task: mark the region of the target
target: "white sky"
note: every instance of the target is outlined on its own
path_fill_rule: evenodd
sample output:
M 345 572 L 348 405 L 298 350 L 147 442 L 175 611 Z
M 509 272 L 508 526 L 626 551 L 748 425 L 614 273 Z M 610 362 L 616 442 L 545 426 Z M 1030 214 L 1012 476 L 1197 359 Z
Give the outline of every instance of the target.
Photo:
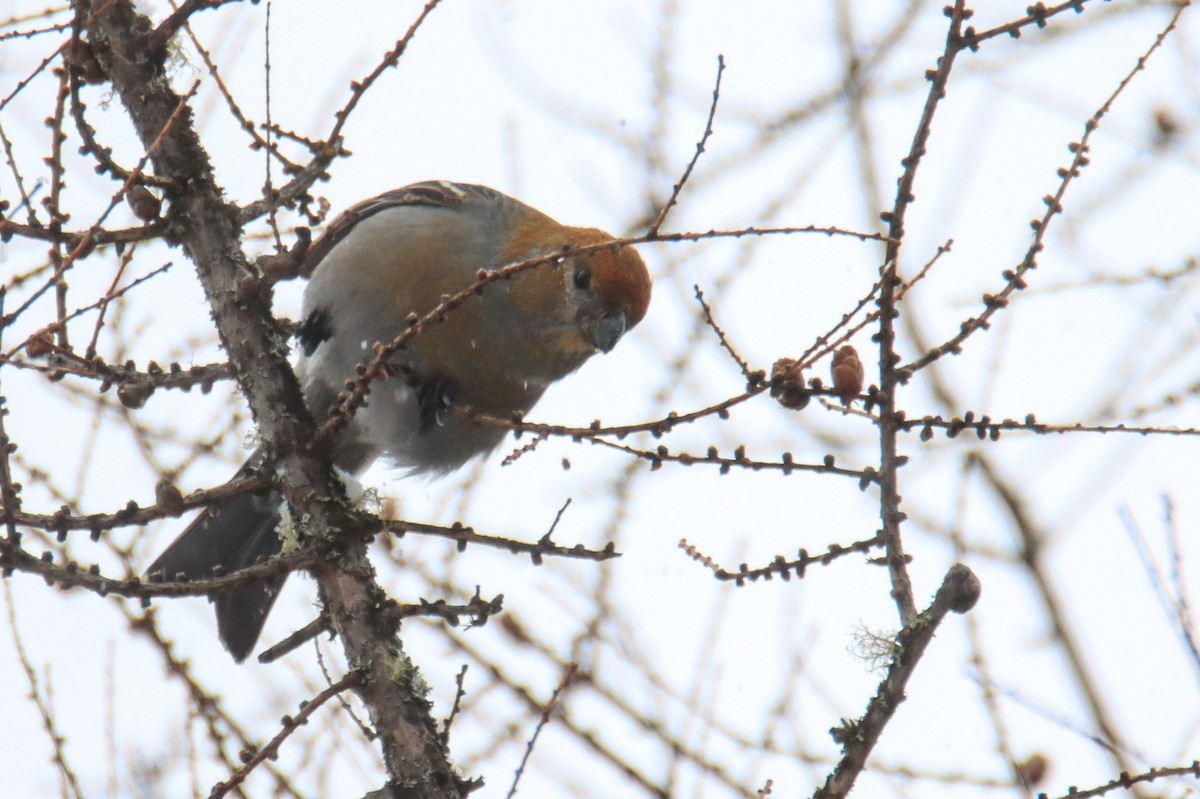
M 669 83 L 657 109 L 651 102 L 664 3 L 445 0 L 401 60 L 366 97 L 344 134 L 354 157 L 337 162 L 319 191 L 336 211 L 383 190 L 432 177 L 490 184 L 564 221 L 626 233 L 671 189 L 702 133 L 719 52 L 727 63 L 715 133 L 668 230 L 816 224 L 875 232 L 899 175 L 946 24 L 938 3 L 851 3 L 860 57 L 869 59 L 894 20 L 911 14 L 912 28 L 872 73 L 869 119 L 879 201 L 864 196 L 855 146 L 840 98 L 771 144 L 755 144 L 765 122 L 838 86 L 843 63 L 830 3 L 679 3 L 666 50 Z M 735 588 L 718 584 L 676 547 L 682 537 L 728 566 L 869 538 L 879 523 L 873 496 L 830 476 L 717 473 L 669 466 L 648 478 L 642 465 L 615 537 L 624 557 L 604 569 L 567 561 L 540 567 L 478 547 L 455 559 L 442 543 L 404 539 L 406 559 L 448 571 L 463 592 L 481 584 L 566 653 L 588 607 L 580 591 L 600 582 L 636 637 L 614 632 L 582 652 L 639 707 L 658 708 L 687 742 L 703 741 L 705 726 L 632 672 L 642 659 L 683 695 L 695 691 L 712 717 L 754 738 L 783 690 L 795 681 L 794 714 L 777 736 L 829 757 L 837 752 L 825 730 L 863 709 L 879 678 L 850 648 L 855 631 L 897 626 L 883 571 L 850 557 L 805 579 Z M 1197 382 L 1195 275 L 1169 287 L 1062 289 L 1098 277 L 1177 269 L 1200 249 L 1200 72 L 1195 61 L 1200 19 L 1193 9 L 1093 137 L 1093 164 L 1071 190 L 1026 295 L 941 372 L 966 409 L 1001 417 L 1199 426 L 1196 399 L 1140 420 L 1131 411 Z M 1168 21 L 1169 7 L 1115 1 L 962 55 L 917 182 L 902 270 L 910 276 L 949 238 L 955 245 L 906 304 L 931 342 L 950 337 L 1023 254 L 1070 142 Z M 1016 434 L 986 447 L 1047 536 L 1055 589 L 1140 766 L 1185 764 L 1196 757 L 1200 675 L 1163 613 L 1117 515 L 1128 506 L 1162 556 L 1161 496 L 1173 497 L 1184 549 L 1184 582 L 1197 591 L 1196 439 L 1111 436 L 1034 437 Z M 800 353 L 871 286 L 881 250 L 851 239 L 804 236 L 643 247 L 657 281 L 650 316 L 620 347 L 549 393 L 533 416 L 551 422 L 635 421 L 702 406 L 740 391 L 740 375 L 707 335 L 683 378 L 663 384 L 696 316 L 693 283 L 710 292 L 719 319 L 755 368 Z M 28 656 L 51 680 L 71 759 L 89 795 L 105 795 L 105 702 L 116 702 L 118 760 L 177 758 L 183 699 L 147 646 L 129 635 L 122 615 L 90 595 L 55 596 L 29 575 L 9 580 Z M 1018 757 L 1041 750 L 1051 757 L 1050 795 L 1110 780 L 1115 772 L 1102 750 L 1054 717 L 1092 731 L 1027 577 L 1009 564 L 969 557 L 985 588 L 975 613 L 994 678 L 1054 718 L 1007 698 L 1000 701 Z M 509 468 L 493 456 L 465 504 L 457 482 L 398 481 L 381 468 L 368 475 L 416 520 L 463 520 L 485 531 L 536 540 L 568 497 L 573 500 L 555 539 L 601 547 L 611 534 L 613 485 L 628 462 L 616 453 L 551 440 Z M 283 127 L 319 137 L 330 128 L 333 111 L 415 18 L 419 3 L 358 0 L 351 3 L 287 2 L 271 6 L 272 117 Z M 885 764 L 1006 779 L 966 656 L 966 623 L 956 616 L 941 629 L 875 755 Z M 1015 533 L 999 502 L 960 467 L 974 437 L 904 440 L 907 538 L 919 606 L 925 606 L 954 556 L 943 530 L 958 523 L 974 547 L 1011 552 Z M 871 426 L 815 407 L 791 415 L 762 396 L 731 417 L 682 429 L 667 442 L 673 451 L 747 445 L 752 456 L 818 462 L 827 450 L 855 468 L 877 457 Z M 158 603 L 161 624 L 260 738 L 275 734 L 278 714 L 313 693 L 293 669 L 228 663 L 204 602 Z M 207 363 L 218 358 L 203 298 L 181 253 L 156 250 L 135 261 L 141 274 L 170 259 L 177 265 L 125 309 L 136 361 Z M 4 369 L 2 387 L 25 458 L 58 476 L 77 470 L 91 421 L 80 402 L 31 373 Z M 58 777 L 11 645 L 0 645 L 0 769 L 10 796 L 54 796 Z M 248 115 L 263 119 L 263 5 L 240 4 L 198 15 L 196 27 Z M 637 795 L 627 781 L 565 737 L 548 733 L 521 788 L 526 795 Z M 82 513 L 153 501 L 153 478 L 115 421 L 102 434 L 82 490 Z M 220 181 L 239 203 L 255 198 L 263 185 L 262 156 L 248 151 L 210 85 L 197 100 Z M 749 757 L 713 734 L 706 753 L 746 785 L 773 779 L 778 795 L 809 794 L 828 769 L 777 756 Z M 476 763 L 485 736 L 457 729 L 454 753 L 489 781 L 483 796 L 505 793 L 532 723 L 494 695 L 487 712 L 516 721 L 515 743 Z M 206 396 L 159 392 L 138 415 L 150 425 L 211 433 L 228 419 L 229 386 Z M 42 78 L 0 114 L 32 181 L 39 180 L 52 82 Z M 581 692 L 570 706 L 655 780 L 665 774 L 667 756 L 615 722 L 610 708 Z M 445 714 L 462 657 L 420 622 L 404 633 Z M 507 645 L 494 626 L 466 636 L 520 672 L 534 694 L 547 698 L 559 675 Z M 140 156 L 116 101 L 94 87 L 86 93 L 93 120 L 124 164 Z M 866 775 L 858 795 L 993 795 L 995 790 Z M 0 42 L 0 97 L 52 48 L 44 39 Z M 266 633 L 274 641 L 311 618 L 312 583 L 294 578 Z M 217 457 L 179 478 L 185 491 L 221 483 L 244 452 L 242 433 L 224 437 Z M 379 782 L 371 762 L 333 750 L 341 796 L 357 796 Z M 78 225 L 115 189 L 73 160 Z M 685 767 L 674 787 L 679 796 L 734 796 L 717 782 Z M 91 297 L 112 278 L 112 256 L 72 278 L 77 297 Z M 1153 114 L 1163 108 L 1181 124 L 1180 138 L 1166 154 L 1153 149 Z M 41 263 L 45 251 L 8 243 L 0 267 L 6 277 Z M 1026 2 L 987 2 L 972 21 L 980 30 L 1023 13 Z M 920 377 L 901 397 L 910 417 L 939 411 Z M 173 519 L 143 535 L 146 563 L 180 528 Z M 416 577 L 401 575 L 390 587 L 402 601 L 433 597 Z M 32 485 L 24 507 L 48 513 L 60 504 Z M 276 308 L 295 316 L 300 286 L 283 287 Z M 197 62 L 178 66 L 177 86 L 206 76 Z M 869 333 L 854 339 L 873 381 Z M 13 198 L 9 172 L 1 172 L 0 192 Z

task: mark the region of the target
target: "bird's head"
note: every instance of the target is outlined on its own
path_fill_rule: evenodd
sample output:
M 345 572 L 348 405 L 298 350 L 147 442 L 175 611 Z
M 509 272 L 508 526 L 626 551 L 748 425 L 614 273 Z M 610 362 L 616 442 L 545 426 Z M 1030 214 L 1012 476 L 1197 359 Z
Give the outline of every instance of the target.
M 517 334 L 529 337 L 513 343 L 528 351 L 533 373 L 551 382 L 576 369 L 597 352 L 607 352 L 645 316 L 651 295 L 651 283 L 648 271 L 641 257 L 632 247 L 615 244 L 598 247 L 615 241 L 612 236 L 596 229 L 580 228 L 561 228 L 562 234 L 550 245 L 515 252 L 513 262 L 561 252 L 561 257 L 513 277 L 510 295 L 514 308 L 529 323 Z

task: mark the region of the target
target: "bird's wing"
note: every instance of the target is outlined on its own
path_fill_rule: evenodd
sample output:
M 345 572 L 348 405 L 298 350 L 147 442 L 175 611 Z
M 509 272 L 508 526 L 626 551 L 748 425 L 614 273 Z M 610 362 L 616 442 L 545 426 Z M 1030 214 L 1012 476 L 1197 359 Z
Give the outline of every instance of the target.
M 354 227 L 363 220 L 386 209 L 407 206 L 419 206 L 456 209 L 471 201 L 498 204 L 518 202 L 497 191 L 486 186 L 445 181 L 426 181 L 387 191 L 375 197 L 355 204 L 335 219 L 308 250 L 302 275 L 308 277 L 335 246 L 350 234 Z

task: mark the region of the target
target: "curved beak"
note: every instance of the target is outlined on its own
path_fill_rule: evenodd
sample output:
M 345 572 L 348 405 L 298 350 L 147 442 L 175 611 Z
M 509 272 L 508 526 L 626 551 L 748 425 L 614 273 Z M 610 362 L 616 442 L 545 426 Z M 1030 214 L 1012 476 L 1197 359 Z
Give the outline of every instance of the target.
M 590 329 L 593 343 L 598 350 L 606 353 L 612 350 L 616 344 L 628 329 L 628 321 L 624 312 L 619 310 L 603 313 L 599 318 L 591 320 Z

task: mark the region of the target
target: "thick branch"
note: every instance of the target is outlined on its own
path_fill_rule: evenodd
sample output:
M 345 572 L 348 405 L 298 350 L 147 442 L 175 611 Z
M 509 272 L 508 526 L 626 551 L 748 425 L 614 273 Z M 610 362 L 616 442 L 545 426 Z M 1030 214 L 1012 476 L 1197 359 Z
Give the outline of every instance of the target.
M 814 794 L 814 799 L 829 799 L 846 796 L 866 764 L 867 759 L 887 724 L 905 698 L 905 688 L 924 652 L 941 622 L 949 612 L 965 613 L 971 609 L 979 598 L 981 587 L 978 579 L 966 565 L 955 564 L 949 570 L 930 607 L 910 620 L 897 636 L 895 655 L 886 675 L 868 706 L 866 714 L 859 720 L 846 722 L 834 731 L 835 736 L 843 745 L 843 756 L 823 787 Z
M 367 560 L 364 524 L 346 508 L 343 491 L 327 465 L 307 450 L 315 428 L 287 359 L 287 338 L 272 318 L 265 292 L 260 291 L 241 246 L 240 211 L 226 202 L 195 128 L 190 108 L 167 126 L 180 101 L 165 72 L 166 52 L 148 20 L 135 12 L 130 0 L 108 0 L 103 3 L 80 2 L 87 34 L 144 144 L 162 139 L 153 159 L 156 174 L 178 188 L 167 191 L 169 235 L 194 261 L 220 336 L 253 413 L 265 447 L 274 454 L 286 478 L 279 488 L 309 522 L 309 534 L 337 542 L 340 551 L 314 570 L 324 601 L 344 646 L 348 662 L 362 675 L 357 689 L 377 730 L 391 785 L 405 785 L 405 797 L 460 797 L 468 787 L 450 766 L 419 677 L 404 654 L 393 623 L 378 611 L 386 599 Z

